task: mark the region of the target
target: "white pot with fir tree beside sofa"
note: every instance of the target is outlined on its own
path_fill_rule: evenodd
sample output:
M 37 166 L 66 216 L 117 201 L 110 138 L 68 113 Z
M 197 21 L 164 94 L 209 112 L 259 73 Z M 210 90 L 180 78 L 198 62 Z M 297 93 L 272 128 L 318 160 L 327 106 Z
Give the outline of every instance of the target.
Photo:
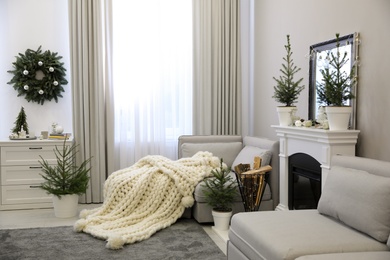
M 77 145 L 73 143 L 72 145 L 68 144 L 66 139 L 65 139 L 61 148 L 60 149 L 57 145 L 54 150 L 57 162 L 55 165 L 50 165 L 48 161 L 41 157 L 40 163 L 42 167 L 42 173 L 41 175 L 45 181 L 39 186 L 48 193 L 53 195 L 53 203 L 55 216 L 61 218 L 68 218 L 76 216 L 78 212 L 78 202 L 79 196 L 85 193 L 88 187 L 90 167 L 88 165 L 91 159 L 91 158 L 83 161 L 80 166 L 75 165 L 75 160 L 77 152 Z
M 304 89 L 304 85 L 300 85 L 303 79 L 303 77 L 296 81 L 294 79 L 294 75 L 302 69 L 298 68 L 294 63 L 292 57 L 293 52 L 291 51 L 290 36 L 291 35 L 287 35 L 287 45 L 284 46 L 287 52 L 287 56 L 283 58 L 284 62 L 280 71 L 283 74 L 278 78 L 272 77 L 276 82 L 276 86 L 274 86 L 274 93 L 273 98 L 279 103 L 285 104 L 282 106 L 278 106 L 277 109 L 280 126 L 288 126 L 292 124 L 295 120 L 294 116 L 297 109 L 294 105 L 300 93 Z
M 357 80 L 355 76 L 355 67 L 354 63 L 349 70 L 347 64 L 349 63 L 348 52 L 340 52 L 339 34 L 336 34 L 336 46 L 335 51 L 329 51 L 326 58 L 327 62 L 323 69 L 319 69 L 322 76 L 321 81 L 316 83 L 317 97 L 318 101 L 325 106 L 325 110 L 327 115 L 330 130 L 345 130 L 349 128 L 350 117 L 352 112 L 352 108 L 349 104 L 349 101 L 355 97 L 352 93 L 352 88 L 356 87 Z
M 223 163 L 223 159 L 221 157 L 220 167 L 216 169 L 212 170 L 212 177 L 207 178 L 203 181 L 204 183 L 204 194 L 207 202 L 212 208 L 212 213 L 214 221 L 214 226 L 217 230 L 224 231 L 229 229 L 230 220 L 232 215 L 232 205 L 236 196 L 237 190 L 237 184 L 229 173 L 231 172 L 230 168 Z

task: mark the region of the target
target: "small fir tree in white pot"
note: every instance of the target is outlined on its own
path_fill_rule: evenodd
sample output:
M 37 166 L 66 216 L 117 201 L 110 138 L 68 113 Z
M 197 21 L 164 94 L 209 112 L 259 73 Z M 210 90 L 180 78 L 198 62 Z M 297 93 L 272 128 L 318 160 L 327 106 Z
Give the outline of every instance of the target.
M 49 194 L 53 194 L 53 201 L 55 216 L 65 218 L 77 215 L 77 208 L 79 195 L 81 195 L 85 193 L 87 189 L 90 177 L 89 176 L 90 168 L 88 165 L 91 159 L 90 158 L 82 162 L 80 166 L 75 166 L 75 160 L 78 146 L 76 144 L 68 145 L 65 139 L 61 148 L 55 147 L 56 164 L 52 165 L 40 155 L 41 159 L 39 162 L 42 167 L 42 173 L 41 175 L 45 181 L 39 186 Z
M 290 40 L 290 35 L 287 35 L 287 45 L 284 46 L 286 50 L 287 54 L 283 59 L 286 62 L 282 64 L 280 71 L 283 74 L 278 78 L 272 77 L 276 82 L 276 86 L 274 86 L 274 94 L 272 97 L 279 103 L 284 104 L 284 106 L 280 106 L 277 108 L 279 119 L 280 125 L 285 126 L 291 125 L 292 121 L 292 114 L 295 108 L 294 104 L 298 98 L 300 92 L 304 89 L 305 85 L 300 85 L 303 79 L 302 77 L 295 82 L 294 75 L 302 69 L 296 66 L 292 58 L 292 54 Z
M 340 50 L 339 35 L 337 32 L 336 37 L 336 52 L 329 51 L 327 55 L 328 65 L 321 69 L 320 72 L 322 76 L 322 80 L 316 83 L 317 95 L 318 101 L 325 106 L 326 113 L 328 118 L 330 130 L 344 130 L 348 129 L 349 121 L 352 110 L 351 105 L 346 105 L 347 101 L 353 99 L 352 89 L 356 82 L 355 73 L 355 66 L 352 66 L 348 73 L 344 68 L 349 61 L 348 54 L 347 52 L 341 53 Z
M 220 167 L 216 169 L 212 170 L 212 177 L 207 178 L 203 181 L 204 193 L 206 201 L 209 205 L 213 208 L 212 213 L 214 220 L 215 228 L 219 230 L 227 230 L 229 226 L 231 215 L 232 217 L 232 206 L 234 199 L 237 194 L 237 184 L 235 180 L 229 173 L 231 172 L 230 168 L 225 165 L 221 157 L 220 163 Z
M 21 109 L 16 119 L 14 128 L 10 131 L 13 131 L 11 132 L 17 135 L 20 132 L 18 131 L 24 130 L 28 136 L 29 132 L 29 130 L 27 121 L 27 117 L 25 112 L 24 107 L 21 107 Z

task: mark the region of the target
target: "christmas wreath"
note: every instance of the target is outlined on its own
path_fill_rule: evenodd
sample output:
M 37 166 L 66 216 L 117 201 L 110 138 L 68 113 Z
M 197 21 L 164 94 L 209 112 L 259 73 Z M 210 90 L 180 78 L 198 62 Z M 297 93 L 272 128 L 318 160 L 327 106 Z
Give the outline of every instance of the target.
M 19 53 L 19 56 L 16 56 L 16 61 L 12 63 L 14 70 L 7 71 L 15 76 L 7 83 L 13 85 L 14 89 L 18 91 L 18 96 L 25 95 L 25 99 L 29 102 L 36 102 L 43 105 L 45 100 L 51 101 L 53 99 L 58 103 L 58 97 L 62 97 L 62 91 L 63 93 L 65 88 L 61 87 L 69 82 L 65 78 L 66 74 L 65 73 L 66 69 L 63 67 L 64 63 L 60 62 L 62 56 L 57 56 L 58 54 L 48 50 L 43 53 L 40 46 L 37 51 L 27 49 L 24 54 Z

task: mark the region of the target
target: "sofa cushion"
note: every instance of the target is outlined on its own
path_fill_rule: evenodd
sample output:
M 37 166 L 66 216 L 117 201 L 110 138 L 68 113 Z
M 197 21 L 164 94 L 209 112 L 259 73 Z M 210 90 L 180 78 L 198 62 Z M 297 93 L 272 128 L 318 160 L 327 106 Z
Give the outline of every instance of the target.
M 254 159 L 254 157 L 259 156 L 262 158 L 261 166 L 264 166 L 269 165 L 272 157 L 272 152 L 258 147 L 250 146 L 245 146 L 239 153 L 234 160 L 232 166 L 232 168 L 241 163 L 244 164 L 250 164 L 252 169 L 253 165 Z
M 389 201 L 390 195 L 390 178 L 374 175 L 364 171 L 336 166 L 331 168 L 326 180 L 322 194 L 318 206 L 318 211 L 323 214 L 327 215 L 339 220 L 348 225 L 360 231 L 365 233 L 381 242 L 386 243 L 389 237 L 390 231 L 390 205 Z
M 319 214 L 317 210 L 291 210 L 289 211 L 267 211 L 238 213 L 233 215 L 229 232 L 229 244 L 231 243 L 249 259 L 281 259 L 290 260 L 304 255 L 351 252 L 362 251 L 385 251 L 389 248 L 384 244 L 330 217 Z
M 210 151 L 213 155 L 223 159 L 224 163 L 225 163 L 229 166 L 231 166 L 238 153 L 242 150 L 242 142 L 235 142 L 221 143 L 215 142 L 217 143 L 185 143 L 181 145 L 182 157 L 191 157 L 199 151 Z

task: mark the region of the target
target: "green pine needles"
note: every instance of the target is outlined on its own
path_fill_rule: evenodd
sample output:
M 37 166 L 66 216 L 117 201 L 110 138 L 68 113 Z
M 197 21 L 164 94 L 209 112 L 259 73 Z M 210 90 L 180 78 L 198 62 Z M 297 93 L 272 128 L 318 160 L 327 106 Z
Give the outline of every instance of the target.
M 304 78 L 300 78 L 298 81 L 294 81 L 294 75 L 302 69 L 298 68 L 294 63 L 292 57 L 293 52 L 291 51 L 290 36 L 291 35 L 287 35 L 287 45 L 284 46 L 288 54 L 283 59 L 285 62 L 280 70 L 280 72 L 283 74 L 277 78 L 273 77 L 277 84 L 274 87 L 274 95 L 272 96 L 276 101 L 280 103 L 285 104 L 285 106 L 293 106 L 297 99 L 300 93 L 304 88 L 306 86 L 300 84 Z
M 205 185 L 201 185 L 205 188 L 204 193 L 206 197 L 206 202 L 212 206 L 213 210 L 217 211 L 226 212 L 232 211 L 232 204 L 236 195 L 237 191 L 237 185 L 233 178 L 229 175 L 230 171 L 230 167 L 224 167 L 223 163 L 223 159 L 221 157 L 220 162 L 220 167 L 211 171 L 213 177 L 207 178 L 203 181 Z
M 348 63 L 349 59 L 347 56 L 347 51 L 341 54 L 339 48 L 340 48 L 339 35 L 337 32 L 336 37 L 336 54 L 331 51 L 328 52 L 327 57 L 329 65 L 320 70 L 322 77 L 321 82 L 316 82 L 317 94 L 317 98 L 319 102 L 327 106 L 344 106 L 349 99 L 355 98 L 351 91 L 353 86 L 356 82 L 355 73 L 355 66 L 352 66 L 349 74 L 342 68 Z
M 63 85 L 65 85 L 69 82 L 66 79 L 66 70 L 62 61 L 61 63 L 62 56 L 59 56 L 57 52 L 52 52 L 48 50 L 43 52 L 40 45 L 37 51 L 27 49 L 24 54 L 20 53 L 16 57 L 16 61 L 12 63 L 14 69 L 7 72 L 13 74 L 13 78 L 7 83 L 13 86 L 14 89 L 18 92 L 17 96 L 25 96 L 25 99 L 29 102 L 36 102 L 39 104 L 43 105 L 46 100 L 51 101 L 53 98 L 57 103 L 59 97 L 63 97 L 62 94 L 64 91 Z
M 65 139 L 61 150 L 56 145 L 54 150 L 56 157 L 57 165 L 50 165 L 49 162 L 41 157 L 42 161 L 38 161 L 41 164 L 43 173 L 40 175 L 44 178 L 45 182 L 41 184 L 41 188 L 45 190 L 48 194 L 52 194 L 60 198 L 62 195 L 75 194 L 81 195 L 85 193 L 88 186 L 90 166 L 88 169 L 87 164 L 90 162 L 91 158 L 85 160 L 78 168 L 75 164 L 75 159 L 77 151 L 77 145 L 73 144 L 70 146 L 66 144 L 66 140 Z

